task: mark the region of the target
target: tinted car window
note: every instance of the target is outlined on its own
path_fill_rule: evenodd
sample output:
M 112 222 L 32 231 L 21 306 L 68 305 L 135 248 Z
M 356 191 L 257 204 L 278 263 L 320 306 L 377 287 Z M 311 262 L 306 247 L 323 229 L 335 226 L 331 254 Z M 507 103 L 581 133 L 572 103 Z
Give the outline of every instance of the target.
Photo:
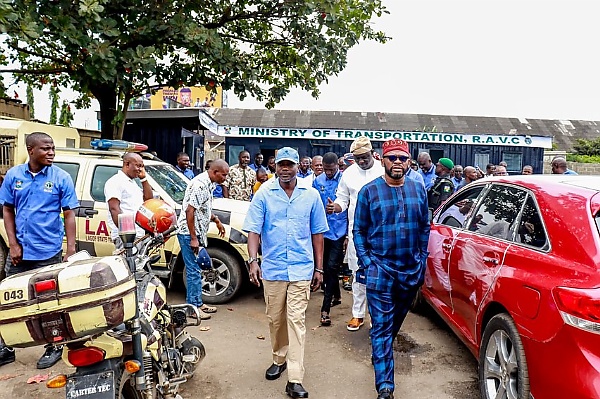
M 92 175 L 91 197 L 96 201 L 105 202 L 104 187 L 107 180 L 118 172 L 121 168 L 117 166 L 97 166 L 94 170 L 93 177 Z
M 149 165 L 145 167 L 146 173 L 150 175 L 157 183 L 160 186 L 165 190 L 174 201 L 181 205 L 189 180 L 182 178 L 180 174 L 176 171 L 174 167 L 170 165 Z
M 547 237 L 538 208 L 536 206 L 535 201 L 531 195 L 529 195 L 526 202 L 520 219 L 519 226 L 516 237 L 516 241 L 531 246 L 542 249 L 546 249 L 548 245 Z
M 507 240 L 512 240 L 514 235 L 515 226 L 517 217 L 525 201 L 527 195 L 524 191 L 517 188 L 506 185 L 496 184 L 489 190 L 480 202 L 479 206 L 470 221 L 469 230 L 474 231 L 490 236 Z
M 470 213 L 475 206 L 478 197 L 485 186 L 482 185 L 468 189 L 464 189 L 454 198 L 445 204 L 442 210 L 434 220 L 433 222 L 459 228 L 463 228 Z
M 70 175 L 72 179 L 74 184 L 76 184 L 78 173 L 80 166 L 78 163 L 69 163 L 57 162 L 53 162 L 53 164 L 57 166 L 66 171 Z

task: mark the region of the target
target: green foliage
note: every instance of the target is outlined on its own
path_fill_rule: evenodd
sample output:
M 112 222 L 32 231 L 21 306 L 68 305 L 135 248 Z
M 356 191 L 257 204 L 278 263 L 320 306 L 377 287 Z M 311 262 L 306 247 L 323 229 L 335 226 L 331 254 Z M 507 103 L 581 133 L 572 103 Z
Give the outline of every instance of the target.
M 26 91 L 27 103 L 29 107 L 29 113 L 31 118 L 35 118 L 34 99 L 33 90 L 31 85 L 27 85 Z
M 72 88 L 84 97 L 95 97 L 100 103 L 104 138 L 116 115 L 115 130 L 122 121 L 130 99 L 156 86 L 204 85 L 210 88 L 221 87 L 243 98 L 250 95 L 272 107 L 286 96 L 292 87 L 299 87 L 317 97 L 319 93 L 318 86 L 343 70 L 346 65 L 348 50 L 363 40 L 385 42 L 388 38 L 381 32 L 374 31 L 370 25 L 371 18 L 387 13 L 380 0 L 289 0 L 191 1 L 183 3 L 170 0 L 83 0 L 76 2 L 68 0 L 0 0 L 0 30 L 8 34 L 2 37 L 9 59 L 17 67 L 0 71 L 17 74 L 20 79 L 39 86 L 51 83 Z
M 582 139 L 577 139 L 577 144 L 573 145 L 574 149 L 578 155 L 600 155 L 600 138 L 592 140 Z
M 70 127 L 73 120 L 73 115 L 71 111 L 70 105 L 65 101 L 63 101 L 61 108 L 61 110 L 59 120 L 59 124 L 64 126 L 66 127 Z
M 49 122 L 51 124 L 57 124 L 58 120 L 57 120 L 58 98 L 58 92 L 56 88 L 52 86 L 49 93 L 49 97 L 51 101 L 51 110 Z
M 571 154 L 567 154 L 566 160 L 571 162 L 588 163 L 596 163 L 600 164 L 600 155 L 585 155 Z

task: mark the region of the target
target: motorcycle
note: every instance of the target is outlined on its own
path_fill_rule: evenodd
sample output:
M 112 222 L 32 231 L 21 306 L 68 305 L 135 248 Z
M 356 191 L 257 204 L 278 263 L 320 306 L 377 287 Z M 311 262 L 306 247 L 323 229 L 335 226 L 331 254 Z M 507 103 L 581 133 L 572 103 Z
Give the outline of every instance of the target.
M 192 377 L 199 364 L 205 356 L 205 349 L 202 343 L 184 329 L 189 326 L 198 326 L 201 321 L 199 311 L 195 306 L 187 304 L 166 304 L 166 289 L 161 280 L 152 273 L 151 264 L 159 259 L 158 249 L 176 229 L 174 225 L 163 232 L 147 235 L 135 245 L 135 231 L 119 232 L 124 244 L 124 258 L 135 280 L 136 303 L 135 316 L 117 327 L 95 335 L 59 342 L 63 346 L 63 361 L 77 368 L 71 375 L 57 375 L 46 382 L 49 388 L 66 387 L 66 399 L 180 399 L 179 386 Z

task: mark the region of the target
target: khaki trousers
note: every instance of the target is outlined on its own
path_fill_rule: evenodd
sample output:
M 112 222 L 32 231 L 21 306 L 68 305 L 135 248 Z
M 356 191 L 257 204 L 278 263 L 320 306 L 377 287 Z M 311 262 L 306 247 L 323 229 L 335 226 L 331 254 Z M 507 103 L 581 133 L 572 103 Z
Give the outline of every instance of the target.
M 288 381 L 295 383 L 302 383 L 305 369 L 303 365 L 306 329 L 305 320 L 305 315 L 310 295 L 310 281 L 289 282 L 285 281 L 269 281 L 263 280 L 266 309 L 266 313 L 269 323 L 271 343 L 274 363 L 281 366 L 287 359 Z

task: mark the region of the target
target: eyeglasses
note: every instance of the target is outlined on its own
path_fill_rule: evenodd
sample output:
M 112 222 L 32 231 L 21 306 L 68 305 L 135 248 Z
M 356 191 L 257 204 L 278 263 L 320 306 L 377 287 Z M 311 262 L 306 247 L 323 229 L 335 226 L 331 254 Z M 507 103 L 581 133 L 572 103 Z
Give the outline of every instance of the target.
M 388 155 L 388 156 L 384 156 L 384 158 L 390 160 L 392 163 L 396 161 L 397 160 L 401 160 L 399 161 L 403 163 L 405 162 L 410 158 L 406 156 Z

